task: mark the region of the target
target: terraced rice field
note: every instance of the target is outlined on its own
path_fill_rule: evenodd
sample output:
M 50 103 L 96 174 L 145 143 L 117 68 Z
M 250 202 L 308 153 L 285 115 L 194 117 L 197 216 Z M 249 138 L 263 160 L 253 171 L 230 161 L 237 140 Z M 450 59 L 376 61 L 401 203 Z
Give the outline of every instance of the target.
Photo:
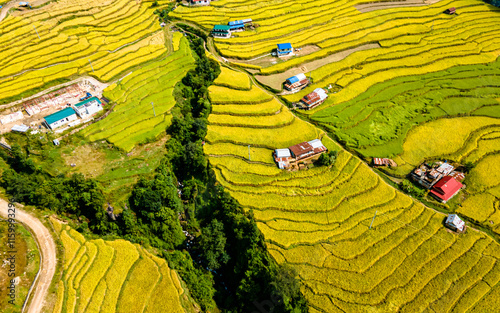
M 176 37 L 179 41 L 177 50 L 167 57 L 153 62 L 134 71 L 118 82 L 105 89 L 104 95 L 117 103 L 110 115 L 104 119 L 84 129 L 83 133 L 93 141 L 105 139 L 122 149 L 128 152 L 137 144 L 156 137 L 165 131 L 170 124 L 172 118 L 170 111 L 176 103 L 173 94 L 174 87 L 194 65 L 195 62 L 187 41 L 184 37 Z
M 101 80 L 108 81 L 117 77 L 133 67 L 155 59 L 167 53 L 162 32 L 157 17 L 153 14 L 152 1 L 107 0 L 103 1 L 61 0 L 35 10 L 10 15 L 0 23 L 0 100 L 14 97 L 51 83 L 81 75 L 91 75 Z M 168 1 L 160 1 L 161 5 Z
M 278 43 L 290 42 L 295 48 L 316 45 L 322 49 L 310 54 L 296 56 L 285 62 L 280 62 L 260 70 L 260 74 L 269 75 L 282 72 L 308 62 L 324 58 L 332 54 L 373 43 L 379 43 L 381 48 L 358 51 L 339 61 L 327 64 L 311 72 L 314 84 L 302 92 L 284 97 L 290 101 L 296 101 L 315 88 L 336 85 L 343 86 L 342 90 L 328 99 L 319 109 L 351 100 L 376 84 L 398 77 L 425 74 L 447 69 L 458 65 L 481 64 L 495 61 L 499 54 L 500 46 L 499 17 L 498 10 L 486 3 L 470 0 L 453 1 L 445 0 L 425 6 L 403 7 L 361 13 L 354 6 L 365 1 L 274 1 L 242 2 L 234 0 L 216 1 L 211 7 L 195 8 L 180 7 L 174 11 L 175 16 L 194 22 L 207 29 L 211 29 L 213 25 L 243 18 L 251 18 L 261 26 L 254 31 L 237 33 L 235 38 L 214 40 L 222 56 L 243 59 L 251 59 L 271 52 Z M 459 15 L 451 16 L 443 13 L 448 7 L 456 7 Z
M 99 240 L 86 240 L 82 235 L 61 222 L 51 218 L 51 222 L 59 235 L 64 247 L 63 268 L 62 277 L 58 284 L 57 302 L 53 312 L 149 312 L 165 312 L 165 307 L 170 312 L 194 312 L 196 305 L 191 303 L 187 294 L 183 287 L 177 273 L 169 268 L 165 260 L 154 256 L 140 246 L 124 240 L 107 241 Z
M 457 212 L 468 217 L 500 234 L 500 157 L 500 119 L 482 116 L 463 117 L 437 120 L 418 126 L 410 131 L 403 145 L 403 152 L 394 159 L 400 165 L 392 171 L 397 175 L 405 175 L 417 165 L 424 160 L 445 159 L 463 164 L 470 162 L 476 165 L 464 182 L 466 186 L 466 196 L 463 201 L 455 200 L 461 202 L 461 206 L 457 208 Z M 436 136 L 436 130 L 446 130 Z
M 341 150 L 323 132 L 297 118 L 289 125 L 280 124 L 278 120 L 273 128 L 264 122 L 277 115 L 291 116 L 286 107 L 276 108 L 273 101 L 253 103 L 227 103 L 226 93 L 211 87 L 210 91 L 215 114 L 210 116 L 231 115 L 228 108 L 237 109 L 238 123 L 210 124 L 205 149 L 215 170 L 219 182 L 248 210 L 253 210 L 259 229 L 263 232 L 270 252 L 279 263 L 288 263 L 297 269 L 303 284 L 302 290 L 309 301 L 311 312 L 409 312 L 424 311 L 447 312 L 484 312 L 497 305 L 500 294 L 500 246 L 488 236 L 469 228 L 466 234 L 457 235 L 447 232 L 442 224 L 445 216 L 427 208 L 384 183 L 370 168 L 348 152 L 340 151 L 333 168 L 315 167 L 305 171 L 289 172 L 278 169 L 272 159 L 271 150 L 320 137 L 330 150 Z M 377 215 L 371 229 L 368 228 L 376 211 Z M 276 112 L 262 115 L 266 108 Z M 254 92 L 247 90 L 248 98 L 254 97 Z M 248 144 L 251 148 L 249 160 Z

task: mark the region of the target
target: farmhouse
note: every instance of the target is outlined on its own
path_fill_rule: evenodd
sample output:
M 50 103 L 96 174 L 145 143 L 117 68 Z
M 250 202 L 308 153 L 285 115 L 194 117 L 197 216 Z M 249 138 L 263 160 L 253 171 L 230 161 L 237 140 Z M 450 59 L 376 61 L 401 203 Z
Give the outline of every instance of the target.
M 230 26 L 226 25 L 215 25 L 211 32 L 213 37 L 222 38 L 229 38 L 231 37 L 231 33 Z
M 437 162 L 435 166 L 432 166 L 427 163 L 423 163 L 412 172 L 410 176 L 413 180 L 421 185 L 426 188 L 429 189 L 435 184 L 442 178 L 450 174 L 454 169 L 452 165 L 448 163 Z
M 44 117 L 45 123 L 46 124 L 48 128 L 52 129 L 52 130 L 69 123 L 72 121 L 77 120 L 77 116 L 75 111 L 73 108 L 69 107 L 64 109 L 50 115 Z
M 252 19 L 244 19 L 242 20 L 232 21 L 228 22 L 228 26 L 230 27 L 231 32 L 245 31 L 245 26 L 250 24 L 252 23 Z
M 322 143 L 320 139 L 315 139 L 307 142 L 303 142 L 285 149 L 276 149 L 273 153 L 274 158 L 280 169 L 291 169 L 298 168 L 297 161 L 303 161 L 310 160 L 314 158 L 327 151 L 327 149 Z
M 293 54 L 293 48 L 291 44 L 289 43 L 285 43 L 281 44 L 277 44 L 277 56 L 280 57 L 284 57 L 289 56 Z
M 74 106 L 75 111 L 80 118 L 85 118 L 89 116 L 93 115 L 98 112 L 103 110 L 101 101 L 96 97 L 92 97 L 79 103 Z
M 447 176 L 438 181 L 433 187 L 429 193 L 436 198 L 439 202 L 445 203 L 459 192 L 463 185 L 454 178 L 450 176 Z
M 456 14 L 456 10 L 455 7 L 452 7 L 448 9 L 444 12 L 447 14 L 451 15 Z
M 449 214 L 445 222 L 445 225 L 454 231 L 463 232 L 465 228 L 465 224 L 464 221 L 461 220 L 458 215 L 454 214 Z
M 290 166 L 290 162 L 292 159 L 291 154 L 289 149 L 276 149 L 273 154 L 274 154 L 275 161 L 277 162 L 279 168 L 282 169 L 288 168 Z
M 383 166 L 388 167 L 386 166 L 395 167 L 397 166 L 396 162 L 391 159 L 387 158 L 373 158 L 373 165 L 376 166 Z
M 201 6 L 206 6 L 210 5 L 211 0 L 191 0 L 188 2 L 192 5 Z
M 299 74 L 294 76 L 287 79 L 284 83 L 284 88 L 292 92 L 297 92 L 301 90 L 307 86 L 310 83 L 306 76 L 302 73 Z
M 318 106 L 324 102 L 327 98 L 328 96 L 325 90 L 321 88 L 316 88 L 314 91 L 305 96 L 300 100 L 301 104 L 300 108 L 308 110 L 312 109 Z

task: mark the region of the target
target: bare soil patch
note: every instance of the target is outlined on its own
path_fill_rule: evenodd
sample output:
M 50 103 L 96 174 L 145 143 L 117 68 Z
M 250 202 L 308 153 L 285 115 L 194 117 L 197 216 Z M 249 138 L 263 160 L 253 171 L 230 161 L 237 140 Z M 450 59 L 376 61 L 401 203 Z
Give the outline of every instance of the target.
M 271 53 L 252 59 L 248 60 L 243 60 L 228 58 L 228 61 L 235 63 L 241 63 L 260 66 L 264 68 L 271 66 L 278 63 L 284 62 L 294 57 L 299 56 L 304 56 L 320 50 L 321 48 L 315 45 L 306 45 L 308 46 L 301 47 L 299 51 L 294 52 L 294 56 L 280 58 L 272 56 Z
M 263 84 L 268 86 L 276 90 L 282 90 L 282 84 L 287 78 L 291 77 L 300 73 L 307 73 L 317 69 L 325 65 L 342 60 L 351 54 L 357 51 L 379 48 L 381 46 L 377 43 L 373 43 L 356 47 L 356 48 L 349 49 L 332 54 L 327 57 L 302 64 L 299 66 L 288 70 L 282 73 L 270 75 L 255 75 L 256 79 Z

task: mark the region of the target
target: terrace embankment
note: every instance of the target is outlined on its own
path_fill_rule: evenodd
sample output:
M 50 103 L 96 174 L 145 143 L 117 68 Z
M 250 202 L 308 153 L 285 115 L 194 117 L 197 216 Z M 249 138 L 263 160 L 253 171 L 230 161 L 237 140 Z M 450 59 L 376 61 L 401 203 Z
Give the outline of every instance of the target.
M 358 4 L 354 7 L 362 13 L 385 9 L 405 7 L 412 7 L 423 6 L 433 4 L 438 2 L 441 0 L 403 0 L 399 1 L 377 1 Z

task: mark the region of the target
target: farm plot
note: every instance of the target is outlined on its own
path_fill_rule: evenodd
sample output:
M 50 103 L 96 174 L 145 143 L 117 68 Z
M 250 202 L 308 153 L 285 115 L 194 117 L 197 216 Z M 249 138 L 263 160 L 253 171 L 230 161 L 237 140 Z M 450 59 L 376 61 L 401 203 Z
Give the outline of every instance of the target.
M 93 141 L 105 139 L 128 152 L 137 144 L 156 137 L 162 133 L 170 125 L 171 117 L 170 110 L 175 104 L 173 93 L 174 87 L 185 75 L 190 69 L 194 68 L 194 59 L 186 39 L 182 37 L 179 44 L 179 49 L 172 54 L 165 58 L 151 63 L 131 73 L 117 83 L 112 85 L 105 90 L 104 95 L 117 103 L 112 113 L 106 118 L 84 129 L 83 133 Z
M 260 69 L 259 80 L 278 90 L 280 82 L 272 76 L 282 79 L 286 72 L 304 71 L 310 73 L 314 83 L 303 91 L 296 94 L 284 96 L 289 102 L 295 102 L 317 87 L 337 86 L 342 88 L 319 107 L 306 113 L 313 114 L 330 106 L 336 106 L 352 100 L 372 87 L 395 78 L 438 72 L 460 65 L 476 65 L 495 61 L 500 52 L 500 26 L 498 13 L 485 3 L 468 0 L 455 1 L 445 0 L 423 6 L 391 8 L 363 13 L 359 12 L 355 7 L 364 1 L 269 1 L 242 3 L 238 1 L 225 1 L 206 8 L 179 8 L 173 13 L 177 17 L 191 21 L 207 29 L 216 24 L 244 18 L 252 18 L 259 28 L 238 33 L 231 39 L 214 39 L 218 50 L 222 56 L 246 60 L 270 53 L 278 43 L 290 43 L 296 48 L 317 45 L 321 50 L 305 55 L 298 54 L 287 60 L 277 60 L 276 64 Z M 374 48 L 378 43 L 381 47 L 354 52 L 340 60 L 329 57 L 372 45 Z M 448 7 L 456 7 L 459 15 L 451 16 L 443 13 Z M 302 66 L 319 61 L 318 66 L 301 70 Z
M 449 203 L 452 209 L 456 208 L 457 212 L 487 227 L 500 234 L 500 177 L 499 173 L 500 155 L 500 119 L 496 118 L 480 116 L 471 116 L 436 120 L 419 126 L 411 130 L 408 134 L 403 145 L 403 152 L 394 159 L 400 166 L 392 171 L 397 175 L 405 175 L 423 160 L 444 159 L 457 162 L 461 164 L 471 163 L 475 166 L 463 181 L 466 186 L 464 199 L 458 198 Z M 438 130 L 439 136 L 435 135 Z
M 192 312 L 197 305 L 187 302 L 186 290 L 182 288 L 177 275 L 175 271 L 171 270 L 165 260 L 152 255 L 141 247 L 124 240 L 105 241 L 101 239 L 87 241 L 82 235 L 55 219 L 50 218 L 61 238 L 70 238 L 63 240 L 64 254 L 64 270 L 59 284 L 57 302 L 53 312 L 162 312 L 167 306 L 170 312 Z M 189 307 L 182 307 L 188 303 Z
M 279 263 L 288 263 L 297 270 L 302 282 L 302 291 L 308 299 L 311 312 L 376 312 L 455 311 L 465 307 L 480 311 L 486 303 L 495 303 L 500 281 L 500 246 L 488 236 L 471 229 L 459 236 L 447 232 L 442 225 L 445 216 L 428 209 L 387 185 L 364 164 L 347 152 L 340 150 L 333 168 L 316 167 L 296 172 L 281 171 L 268 160 L 273 148 L 285 147 L 309 139 L 320 137 L 330 150 L 339 150 L 338 146 L 320 131 L 296 117 L 293 126 L 282 126 L 278 122 L 274 128 L 264 128 L 260 125 L 246 126 L 209 125 L 205 148 L 218 180 L 244 208 L 253 210 L 259 229 L 263 232 L 270 252 Z M 238 111 L 238 117 L 247 117 L 249 122 L 256 121 L 251 110 L 245 115 Z M 216 104 L 214 109 L 220 106 L 238 108 L 239 104 Z M 259 148 L 251 152 L 249 161 L 247 145 Z M 211 89 L 215 98 L 220 96 L 217 89 Z M 370 224 L 376 211 L 377 216 L 371 228 Z M 284 106 L 282 112 L 292 114 Z M 487 138 L 496 138 L 491 133 Z
M 314 113 L 311 118 L 328 128 L 338 140 L 348 147 L 356 150 L 366 157 L 390 157 L 399 154 L 403 151 L 403 142 L 407 133 L 414 125 L 438 118 L 470 115 L 497 117 L 500 110 L 500 86 L 498 78 L 500 74 L 500 58 L 494 62 L 484 65 L 459 66 L 447 70 L 434 73 L 397 78 L 375 85 L 359 96 L 353 99 Z
M 0 100 L 5 102 L 11 99 L 30 93 L 32 89 L 40 89 L 49 84 L 55 84 L 60 81 L 82 75 L 89 75 L 107 81 L 117 77 L 133 67 L 153 60 L 167 53 L 164 37 L 150 2 L 146 1 L 137 2 L 120 0 L 108 1 L 84 1 L 64 0 L 55 2 L 36 10 L 24 12 L 15 16 L 10 16 L 0 23 Z M 162 1 L 162 6 L 167 2 Z

